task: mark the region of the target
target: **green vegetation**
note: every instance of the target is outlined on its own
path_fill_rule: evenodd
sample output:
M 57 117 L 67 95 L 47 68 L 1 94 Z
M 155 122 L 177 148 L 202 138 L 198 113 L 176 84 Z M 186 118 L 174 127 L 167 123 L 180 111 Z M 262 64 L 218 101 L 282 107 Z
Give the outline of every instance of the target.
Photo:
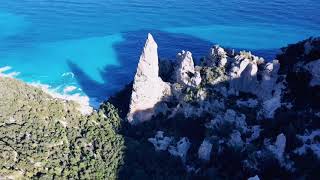
M 96 112 L 89 116 L 82 116 L 76 109 L 76 105 L 71 102 L 64 102 L 54 99 L 37 88 L 32 87 L 13 79 L 4 78 L 0 78 L 0 179 L 12 178 L 17 179 L 33 178 L 40 179 L 50 179 L 54 178 L 61 179 L 116 179 L 120 166 L 123 161 L 124 139 L 116 132 L 120 127 L 120 119 L 117 112 L 113 106 L 109 104 L 105 105 L 103 110 Z

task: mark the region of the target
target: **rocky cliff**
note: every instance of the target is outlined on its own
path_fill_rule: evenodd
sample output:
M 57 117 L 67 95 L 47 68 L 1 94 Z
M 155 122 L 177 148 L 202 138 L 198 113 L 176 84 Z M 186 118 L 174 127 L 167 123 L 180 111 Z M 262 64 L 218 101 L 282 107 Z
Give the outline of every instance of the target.
M 306 177 L 313 177 L 315 165 L 320 165 L 320 145 L 318 140 L 320 128 L 320 73 L 320 38 L 311 38 L 282 49 L 276 60 L 267 60 L 245 51 L 237 52 L 224 49 L 218 45 L 213 46 L 199 64 L 195 64 L 191 52 L 183 51 L 177 55 L 177 60 L 174 60 L 158 63 L 158 57 L 154 40 L 150 36 L 140 60 L 136 76 L 133 85 L 134 89 L 132 93 L 130 113 L 138 102 L 148 106 L 140 109 L 148 109 L 143 116 L 136 116 L 137 122 L 153 121 L 167 123 L 183 118 L 186 124 L 193 122 L 198 125 L 191 128 L 201 127 L 200 137 L 191 133 L 176 133 L 186 130 L 176 129 L 172 135 L 172 127 L 164 126 L 159 126 L 155 137 L 150 137 L 149 141 L 154 145 L 157 151 L 166 151 L 174 156 L 179 156 L 188 171 L 196 174 L 200 172 L 206 174 L 210 168 L 226 173 L 233 170 L 227 168 L 226 156 L 237 156 L 229 160 L 237 164 L 235 168 L 241 169 L 235 177 L 241 178 L 248 177 L 255 177 L 258 173 L 260 177 L 269 178 L 281 177 L 285 178 L 305 176 L 307 170 L 310 174 Z M 163 82 L 159 76 L 159 66 L 165 73 L 165 78 L 169 82 Z M 142 68 L 147 61 L 148 68 Z M 277 172 L 272 177 L 269 172 Z M 225 174 L 219 174 L 223 177 L 229 177 Z M 157 85 L 155 89 L 149 88 Z M 167 133 L 174 136 L 166 136 Z M 139 78 L 144 76 L 144 80 Z M 166 93 L 162 90 L 166 88 Z M 310 157 L 315 157 L 311 161 Z
M 151 34 L 148 34 L 148 38 L 147 40 L 140 58 L 136 74 L 134 80 L 129 112 L 127 118 L 131 123 L 135 123 L 142 122 L 149 120 L 155 113 L 156 109 L 155 105 L 164 99 L 165 97 L 170 95 L 170 85 L 162 81 L 162 80 L 159 76 L 158 53 L 157 50 L 158 47 Z

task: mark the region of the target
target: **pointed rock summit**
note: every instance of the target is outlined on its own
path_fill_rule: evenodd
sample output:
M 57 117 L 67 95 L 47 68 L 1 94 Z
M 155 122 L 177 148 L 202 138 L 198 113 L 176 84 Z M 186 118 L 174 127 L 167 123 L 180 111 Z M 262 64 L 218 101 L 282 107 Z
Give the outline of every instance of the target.
M 139 61 L 137 71 L 134 79 L 129 112 L 127 118 L 130 123 L 137 123 L 147 121 L 151 119 L 156 112 L 156 105 L 167 96 L 171 93 L 170 85 L 162 80 L 159 76 L 159 67 L 158 54 L 157 50 L 158 46 L 151 34 L 148 34 L 148 39 L 147 39 Z

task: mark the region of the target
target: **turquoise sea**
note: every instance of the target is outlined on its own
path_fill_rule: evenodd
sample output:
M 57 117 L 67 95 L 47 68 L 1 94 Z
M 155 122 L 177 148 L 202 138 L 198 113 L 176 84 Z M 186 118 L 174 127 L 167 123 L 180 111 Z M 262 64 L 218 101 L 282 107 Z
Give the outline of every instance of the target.
M 7 73 L 15 71 L 20 73 L 17 78 L 30 82 L 36 82 L 47 84 L 61 92 L 67 86 L 75 86 L 79 88 L 75 91 L 89 96 L 92 101 L 102 101 L 132 80 L 135 70 L 147 33 L 151 31 L 159 45 L 159 52 L 161 57 L 172 58 L 182 49 L 192 51 L 195 58 L 199 58 L 207 53 L 209 47 L 216 43 L 232 48 L 250 50 L 271 60 L 282 46 L 310 37 L 309 36 L 320 36 L 320 0 L 187 0 L 164 0 L 158 1 L 136 0 L 7 0 L 0 3 L 0 68 L 6 66 L 13 67 Z

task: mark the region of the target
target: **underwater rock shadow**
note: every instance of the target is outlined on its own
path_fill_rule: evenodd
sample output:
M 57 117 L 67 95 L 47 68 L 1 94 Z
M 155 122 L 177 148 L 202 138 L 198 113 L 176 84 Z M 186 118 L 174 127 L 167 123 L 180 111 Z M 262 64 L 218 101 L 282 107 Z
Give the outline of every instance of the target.
M 122 33 L 123 41 L 115 44 L 113 46 L 119 65 L 106 65 L 100 72 L 103 82 L 101 83 L 91 78 L 73 61 L 69 60 L 68 64 L 70 69 L 75 75 L 77 81 L 83 91 L 88 97 L 96 102 L 102 102 L 106 100 L 111 96 L 122 89 L 133 80 L 136 69 L 142 49 L 145 43 L 146 37 L 148 33 L 152 33 L 158 45 L 159 58 L 174 60 L 176 59 L 176 54 L 184 50 L 191 51 L 196 62 L 202 57 L 206 55 L 211 46 L 216 43 L 210 42 L 199 38 L 184 34 L 171 33 L 157 30 L 146 30 L 124 32 Z M 275 55 L 276 50 L 271 49 L 269 50 L 254 50 L 253 52 L 259 56 L 263 55 L 270 59 L 271 54 Z M 230 50 L 233 47 L 229 47 Z

